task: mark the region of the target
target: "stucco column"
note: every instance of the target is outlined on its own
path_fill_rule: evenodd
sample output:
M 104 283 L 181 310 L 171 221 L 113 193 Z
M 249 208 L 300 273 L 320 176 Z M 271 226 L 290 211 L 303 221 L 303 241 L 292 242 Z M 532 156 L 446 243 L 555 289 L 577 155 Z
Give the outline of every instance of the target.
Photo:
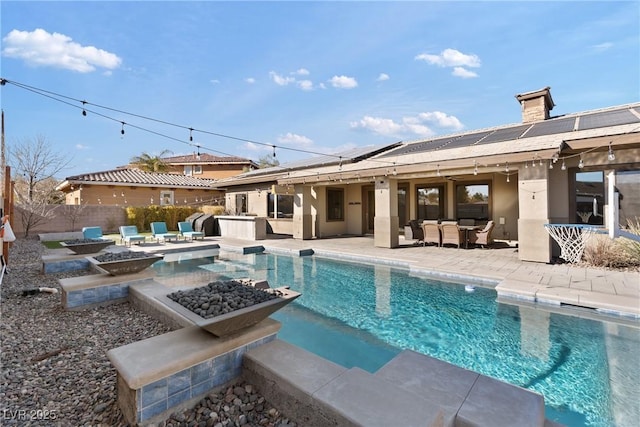
M 519 168 L 518 196 L 519 204 L 518 235 L 518 252 L 520 260 L 542 262 L 547 263 L 551 261 L 552 255 L 551 238 L 544 227 L 544 224 L 549 223 L 549 196 L 549 170 L 545 167 Z
M 295 188 L 293 212 L 293 239 L 302 239 L 304 240 L 313 238 L 313 222 L 312 209 L 316 202 L 312 195 L 311 186 L 301 185 L 296 185 Z
M 399 246 L 399 225 L 398 208 L 397 185 L 397 180 L 386 177 L 376 178 L 375 187 L 375 206 L 374 229 L 374 245 L 377 247 L 394 248 Z

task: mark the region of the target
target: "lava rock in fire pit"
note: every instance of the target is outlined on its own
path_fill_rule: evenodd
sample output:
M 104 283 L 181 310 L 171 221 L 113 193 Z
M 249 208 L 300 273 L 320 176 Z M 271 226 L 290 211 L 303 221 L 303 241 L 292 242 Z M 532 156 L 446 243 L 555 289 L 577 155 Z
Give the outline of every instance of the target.
M 125 251 L 123 252 L 111 253 L 107 253 L 92 257 L 97 261 L 102 263 L 107 262 L 111 262 L 129 260 L 153 257 L 151 254 L 144 252 Z
M 102 243 L 106 241 L 103 239 L 73 239 L 71 240 L 66 240 L 62 242 L 66 244 L 67 245 L 79 245 L 83 244 Z
M 178 291 L 167 295 L 167 297 L 200 316 L 207 319 L 257 304 L 265 302 L 279 297 L 278 292 L 270 292 L 252 287 L 237 281 L 213 282 L 201 287 L 186 291 Z

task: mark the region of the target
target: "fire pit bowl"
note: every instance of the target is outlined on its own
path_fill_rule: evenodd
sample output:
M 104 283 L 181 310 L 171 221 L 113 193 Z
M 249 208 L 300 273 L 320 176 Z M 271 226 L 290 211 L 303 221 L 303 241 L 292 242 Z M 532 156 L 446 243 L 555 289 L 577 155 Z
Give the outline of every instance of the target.
M 132 274 L 137 273 L 147 268 L 156 262 L 163 259 L 163 256 L 142 252 L 125 251 L 127 252 L 107 253 L 101 255 L 90 257 L 86 257 L 90 263 L 99 269 L 111 275 L 115 275 Z
M 70 250 L 76 254 L 80 255 L 96 253 L 107 247 L 115 244 L 115 241 L 106 239 L 78 239 L 74 240 L 69 240 L 60 242 L 60 245 Z
M 175 311 L 207 331 L 218 337 L 225 336 L 254 325 L 263 320 L 301 295 L 299 292 L 293 291 L 286 287 L 259 289 L 239 280 L 232 280 L 224 282 L 213 282 L 204 286 L 185 291 L 178 291 L 163 297 L 156 297 Z

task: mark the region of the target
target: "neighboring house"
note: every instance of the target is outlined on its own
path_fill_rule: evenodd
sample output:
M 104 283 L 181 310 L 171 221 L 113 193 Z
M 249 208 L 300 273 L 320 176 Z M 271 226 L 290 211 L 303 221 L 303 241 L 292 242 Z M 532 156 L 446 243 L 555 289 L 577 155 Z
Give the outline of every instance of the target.
M 520 260 L 550 262 L 557 247 L 544 229 L 545 223 L 571 223 L 606 224 L 609 204 L 619 196 L 620 225 L 640 215 L 640 103 L 550 117 L 554 105 L 549 88 L 516 95 L 522 111 L 522 123 L 475 130 L 423 140 L 391 144 L 383 147 L 365 148 L 337 155 L 316 157 L 308 160 L 249 172 L 216 182 L 213 187 L 226 190 L 226 207 L 228 211 L 269 217 L 269 223 L 299 239 L 308 239 L 373 233 L 375 246 L 392 248 L 399 246 L 399 234 L 410 219 L 473 219 L 480 223 L 492 220 L 496 223 L 494 238 L 518 241 Z
M 216 156 L 205 153 L 167 157 L 161 159 L 169 166 L 168 173 L 175 173 L 199 178 L 212 179 L 221 179 L 231 177 L 250 170 L 257 169 L 258 165 L 251 160 L 245 158 L 226 156 L 228 157 Z
M 95 205 L 140 206 L 156 205 L 165 206 L 173 205 L 180 206 L 220 205 L 224 203 L 224 195 L 218 190 L 212 188 L 214 180 L 197 178 L 175 174 L 144 172 L 135 168 L 96 172 L 68 177 L 55 188 L 65 193 L 67 205 L 78 205 L 82 204 Z

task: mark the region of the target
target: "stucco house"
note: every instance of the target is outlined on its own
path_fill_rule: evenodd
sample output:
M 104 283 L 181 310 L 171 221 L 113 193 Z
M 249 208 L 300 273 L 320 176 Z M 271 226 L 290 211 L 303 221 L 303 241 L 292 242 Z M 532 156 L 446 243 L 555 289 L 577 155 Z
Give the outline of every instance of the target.
M 550 262 L 557 248 L 543 226 L 548 223 L 607 225 L 613 200 L 619 200 L 619 224 L 640 216 L 640 103 L 554 116 L 549 113 L 555 106 L 549 86 L 538 90 L 515 95 L 523 114 L 521 123 L 493 127 L 426 139 L 358 149 L 336 155 L 315 157 L 308 160 L 249 172 L 215 182 L 212 186 L 226 192 L 226 208 L 231 212 L 264 216 L 274 231 L 289 234 L 298 239 L 326 238 L 331 236 L 373 234 L 376 247 L 397 248 L 404 225 L 411 219 L 472 219 L 479 223 L 494 220 L 494 237 L 518 242 L 520 260 Z
M 173 205 L 182 206 L 219 205 L 224 203 L 224 196 L 222 192 L 211 187 L 215 181 L 211 179 L 204 179 L 178 174 L 145 172 L 135 168 L 125 168 L 89 173 L 68 177 L 55 188 L 65 193 L 66 205 L 81 205 L 141 206 L 156 205 L 164 206 Z
M 169 166 L 168 173 L 174 173 L 206 179 L 222 179 L 237 175 L 244 172 L 258 168 L 258 165 L 252 160 L 240 157 L 228 156 L 217 156 L 206 153 L 196 153 L 186 155 L 163 157 L 162 160 Z

